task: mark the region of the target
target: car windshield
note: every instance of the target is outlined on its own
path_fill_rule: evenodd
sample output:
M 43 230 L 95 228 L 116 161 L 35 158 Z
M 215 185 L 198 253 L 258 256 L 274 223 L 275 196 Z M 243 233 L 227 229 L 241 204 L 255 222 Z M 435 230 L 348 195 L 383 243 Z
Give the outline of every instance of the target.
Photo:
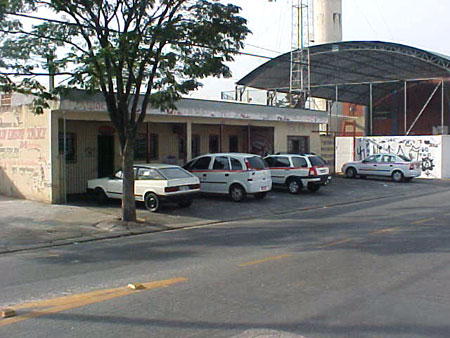
M 326 164 L 324 160 L 321 157 L 317 156 L 310 156 L 309 159 L 311 163 L 312 166 L 325 166 Z
M 160 168 L 159 170 L 163 176 L 167 178 L 168 179 L 175 179 L 190 178 L 193 176 L 181 168 L 175 167 L 170 167 L 168 168 Z
M 412 160 L 409 158 L 403 155 L 398 155 L 398 157 L 400 157 L 403 161 L 407 162 L 411 162 Z
M 257 156 L 253 156 L 255 157 L 249 157 L 245 159 L 251 169 L 264 169 L 268 167 L 266 162 L 261 158 Z

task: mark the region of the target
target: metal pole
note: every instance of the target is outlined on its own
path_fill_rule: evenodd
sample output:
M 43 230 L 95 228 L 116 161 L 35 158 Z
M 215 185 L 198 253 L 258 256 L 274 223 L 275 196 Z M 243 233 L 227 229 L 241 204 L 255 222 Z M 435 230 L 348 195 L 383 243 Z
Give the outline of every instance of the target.
M 407 131 L 407 81 L 404 81 L 404 135 L 406 135 Z
M 444 79 L 442 79 L 441 84 L 441 135 L 445 134 L 444 133 L 444 106 L 445 108 L 444 102 L 445 98 L 444 97 Z
M 67 165 L 66 161 L 67 153 L 66 128 L 66 118 L 64 115 L 63 122 L 63 145 L 64 149 L 63 154 L 63 163 L 64 169 L 63 167 L 64 175 L 63 189 L 64 193 L 64 204 L 67 204 Z
M 335 99 L 336 103 L 335 108 L 335 127 L 336 125 L 335 132 L 335 136 L 337 135 L 338 131 L 338 102 L 339 98 L 338 94 L 339 94 L 338 90 L 338 86 L 336 84 L 335 89 Z
M 368 136 L 373 136 L 373 128 L 372 124 L 373 118 L 373 87 L 372 83 L 369 84 L 370 88 L 370 103 L 369 124 L 369 129 L 370 135 Z

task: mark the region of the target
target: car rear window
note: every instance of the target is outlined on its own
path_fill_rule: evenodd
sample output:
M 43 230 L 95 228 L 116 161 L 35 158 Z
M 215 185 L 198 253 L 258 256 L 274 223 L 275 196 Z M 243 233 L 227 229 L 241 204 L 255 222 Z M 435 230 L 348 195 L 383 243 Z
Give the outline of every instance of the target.
M 324 160 L 321 157 L 317 156 L 310 156 L 309 159 L 311 163 L 312 166 L 325 166 L 326 164 Z
M 409 158 L 403 155 L 398 155 L 403 161 L 407 162 L 411 162 L 412 160 Z
M 265 161 L 261 158 L 257 156 L 253 156 L 255 157 L 249 157 L 245 158 L 246 162 L 247 162 L 250 169 L 263 169 L 267 168 L 267 165 Z
M 180 168 L 175 167 L 171 167 L 169 168 L 163 168 L 159 169 L 162 175 L 168 179 L 175 179 L 190 178 L 192 177 L 191 174 Z

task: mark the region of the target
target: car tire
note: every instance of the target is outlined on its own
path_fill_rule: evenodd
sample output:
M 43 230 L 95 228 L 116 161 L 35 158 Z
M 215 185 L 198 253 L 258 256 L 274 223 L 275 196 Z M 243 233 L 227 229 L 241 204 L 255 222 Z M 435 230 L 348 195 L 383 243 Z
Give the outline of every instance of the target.
M 320 189 L 320 185 L 314 184 L 309 183 L 307 189 L 311 192 L 315 192 L 319 190 Z
M 402 172 L 398 170 L 397 170 L 392 173 L 392 180 L 395 182 L 400 182 L 404 180 L 404 176 Z
M 267 193 L 265 192 L 262 192 L 254 194 L 254 198 L 258 200 L 264 199 L 266 197 Z
M 191 200 L 186 200 L 178 202 L 178 205 L 183 208 L 186 208 L 191 206 L 193 201 Z
M 144 203 L 147 210 L 151 212 L 156 212 L 159 210 L 160 206 L 160 201 L 157 195 L 153 193 L 147 193 L 145 196 Z
M 106 194 L 102 188 L 96 188 L 95 191 L 95 196 L 98 204 L 103 205 L 108 201 L 108 198 Z
M 229 194 L 231 198 L 234 202 L 241 202 L 245 199 L 246 195 L 245 189 L 240 185 L 239 184 L 235 184 L 230 187 Z
M 297 194 L 301 191 L 301 187 L 302 185 L 301 180 L 292 178 L 287 181 L 287 186 L 289 193 L 293 194 Z
M 349 167 L 345 172 L 345 176 L 348 178 L 355 178 L 356 176 L 356 169 L 352 167 Z

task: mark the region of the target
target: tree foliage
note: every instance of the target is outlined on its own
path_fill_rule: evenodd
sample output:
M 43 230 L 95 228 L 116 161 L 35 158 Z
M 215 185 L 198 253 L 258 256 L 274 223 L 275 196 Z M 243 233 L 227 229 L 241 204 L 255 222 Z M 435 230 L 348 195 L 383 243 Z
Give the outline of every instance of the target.
M 232 61 L 234 56 L 243 46 L 243 41 L 249 32 L 245 19 L 239 16 L 240 7 L 211 0 L 0 0 L 0 43 L 0 68 L 4 70 L 0 83 L 3 89 L 36 92 L 44 103 L 51 95 L 35 80 L 37 76 L 47 73 L 66 76 L 67 80 L 62 87 L 75 87 L 94 92 L 99 91 L 103 93 L 109 114 L 120 141 L 124 170 L 124 194 L 128 195 L 133 192 L 133 179 L 129 177 L 136 131 L 143 120 L 148 107 L 161 108 L 173 108 L 175 100 L 202 85 L 199 80 L 208 76 L 227 77 L 231 75 L 226 62 Z M 19 83 L 11 81 L 11 75 L 22 75 Z M 128 216 L 124 213 L 123 219 L 135 218 L 132 211 Z M 25 22 L 34 22 L 32 27 Z

